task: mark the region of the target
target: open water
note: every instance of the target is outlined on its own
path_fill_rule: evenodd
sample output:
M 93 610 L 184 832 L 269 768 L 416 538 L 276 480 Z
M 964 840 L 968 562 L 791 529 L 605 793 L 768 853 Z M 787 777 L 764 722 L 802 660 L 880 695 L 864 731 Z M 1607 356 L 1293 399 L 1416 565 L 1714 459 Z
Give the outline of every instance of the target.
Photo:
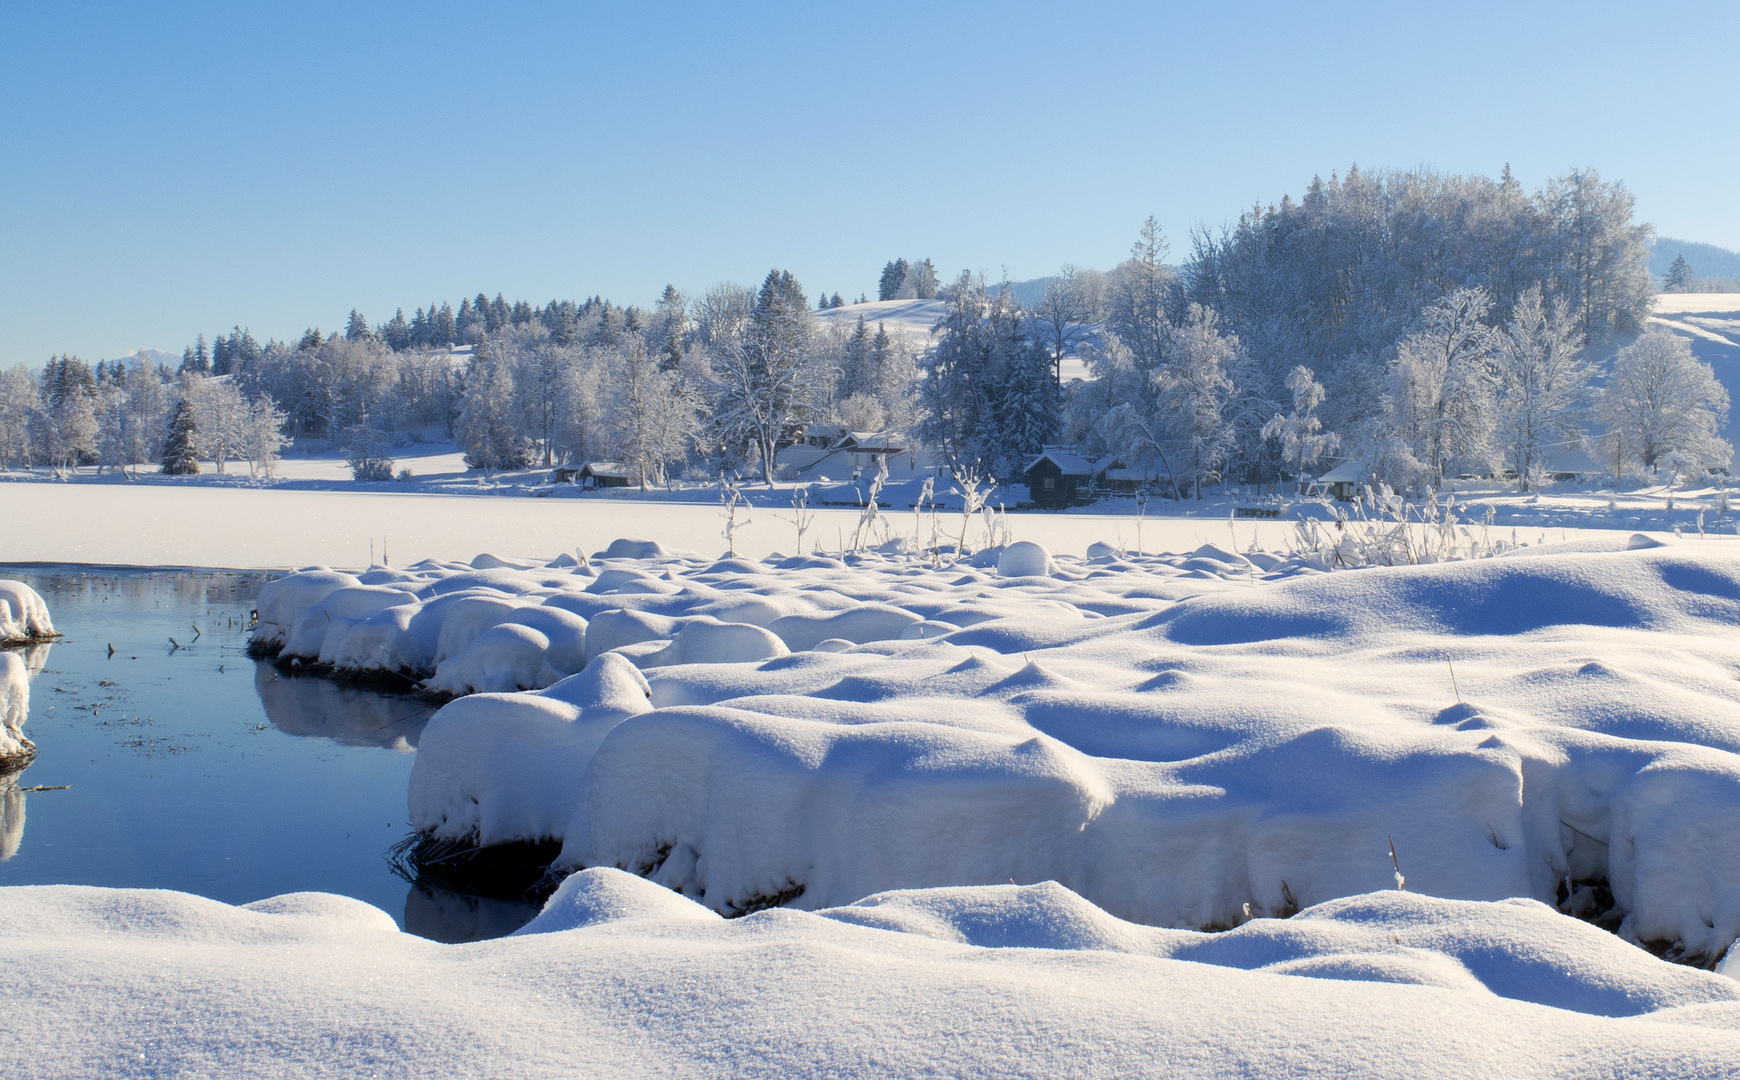
M 44 596 L 61 639 L 22 651 L 33 673 L 27 734 L 38 752 L 30 767 L 0 782 L 0 885 L 68 884 L 175 889 L 237 904 L 294 891 L 324 891 L 355 897 L 380 907 L 411 932 L 446 942 L 507 934 L 536 913 L 529 903 L 468 897 L 410 884 L 393 872 L 387 850 L 407 834 L 406 787 L 418 738 L 434 707 L 414 697 L 340 687 L 320 678 L 289 676 L 246 655 L 247 623 L 259 587 L 276 574 L 212 571 L 122 571 L 0 566 L 0 577 L 24 581 Z

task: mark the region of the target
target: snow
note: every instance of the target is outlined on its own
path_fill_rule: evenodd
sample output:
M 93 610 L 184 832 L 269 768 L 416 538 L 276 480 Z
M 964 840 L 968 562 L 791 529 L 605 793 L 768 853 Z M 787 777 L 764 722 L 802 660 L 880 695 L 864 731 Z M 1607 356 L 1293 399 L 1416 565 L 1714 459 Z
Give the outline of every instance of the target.
M 743 560 L 671 555 L 516 569 L 430 562 L 343 582 L 327 571 L 286 577 L 261 594 L 261 641 L 276 639 L 291 594 L 324 611 L 355 591 L 404 589 L 392 623 L 451 657 L 500 637 L 457 678 L 432 684 L 449 692 L 543 685 L 543 693 L 462 697 L 430 721 L 410 785 L 412 827 L 441 840 L 562 842 L 558 867 L 623 866 L 727 914 L 778 900 L 806 910 L 839 905 L 885 890 L 1054 880 L 1117 917 L 1156 926 L 1217 928 L 1394 885 L 1457 900 L 1529 897 L 1620 921 L 1619 935 L 1713 963 L 1740 932 L 1740 865 L 1727 838 L 1740 832 L 1740 636 L 1740 551 L 1713 544 L 1635 542 L 1611 533 L 1510 558 L 1325 574 L 1298 557 L 1205 545 L 1177 556 L 1059 555 L 1019 543 L 960 564 L 884 555 Z M 561 680 L 543 643 L 507 618 L 551 608 L 585 619 L 584 670 Z M 321 640 L 289 618 L 304 657 L 349 655 L 362 624 L 320 615 Z M 1593 910 L 1600 887 L 1612 890 L 1614 911 Z M 406 670 L 423 651 L 389 660 Z
M 15 758 L 25 750 L 29 744 L 22 732 L 28 714 L 29 694 L 28 669 L 23 659 L 14 652 L 0 651 L 0 761 L 10 758 Z
M 46 604 L 36 592 L 24 583 L 12 580 L 0 579 L 0 644 L 22 643 L 53 637 L 55 633 Z
M 882 894 L 816 914 L 781 909 L 727 921 L 665 888 L 606 868 L 571 876 L 533 923 L 511 938 L 447 946 L 396 932 L 385 913 L 344 898 L 297 893 L 238 907 L 177 893 L 53 886 L 0 891 L 0 977 L 8 984 L 8 1029 L 0 1069 L 15 1075 L 454 1076 L 688 1075 L 1057 1077 L 1202 1076 L 1504 1077 L 1729 1075 L 1740 1062 L 1740 987 L 1718 975 L 1672 967 L 1529 901 L 1472 904 L 1388 891 L 1322 906 L 1285 921 L 1259 919 L 1225 935 L 1159 930 L 1119 921 L 1053 884 Z
M 886 327 L 891 337 L 904 333 L 916 347 L 927 347 L 931 341 L 931 331 L 946 313 L 947 305 L 942 299 L 908 299 L 902 300 L 876 301 L 817 311 L 813 313 L 824 328 L 837 328 L 850 334 L 861 314 L 873 334 L 879 324 Z

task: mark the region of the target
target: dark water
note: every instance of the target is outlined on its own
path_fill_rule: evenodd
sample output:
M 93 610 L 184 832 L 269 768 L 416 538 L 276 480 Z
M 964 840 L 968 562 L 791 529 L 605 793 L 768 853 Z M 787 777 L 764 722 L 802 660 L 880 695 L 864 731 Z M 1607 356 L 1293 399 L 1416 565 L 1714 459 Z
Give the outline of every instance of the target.
M 412 932 L 449 942 L 509 933 L 536 912 L 530 904 L 470 897 L 409 885 L 392 871 L 386 851 L 407 833 L 406 789 L 416 743 L 433 707 L 412 697 L 346 688 L 312 677 L 289 677 L 245 654 L 248 615 L 259 587 L 276 575 L 209 571 L 114 572 L 0 567 L 0 577 L 24 581 L 44 596 L 61 639 L 22 652 L 33 673 L 27 734 L 37 745 L 37 757 L 0 795 L 0 885 L 61 883 L 177 889 L 236 904 L 293 891 L 326 891 L 354 897 L 381 907 Z M 15 791 L 41 785 L 70 790 Z

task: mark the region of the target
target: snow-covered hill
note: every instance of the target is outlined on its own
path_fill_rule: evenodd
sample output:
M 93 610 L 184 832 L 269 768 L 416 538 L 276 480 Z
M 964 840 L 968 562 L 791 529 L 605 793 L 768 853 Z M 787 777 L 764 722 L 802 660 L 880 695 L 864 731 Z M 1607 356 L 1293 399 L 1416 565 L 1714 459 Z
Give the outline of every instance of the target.
M 1728 391 L 1731 399 L 1740 401 L 1740 293 L 1680 293 L 1659 295 L 1656 300 L 1653 324 L 1686 338 L 1699 359 L 1711 365 L 1717 378 Z M 1724 436 L 1740 446 L 1740 412 L 1731 412 Z

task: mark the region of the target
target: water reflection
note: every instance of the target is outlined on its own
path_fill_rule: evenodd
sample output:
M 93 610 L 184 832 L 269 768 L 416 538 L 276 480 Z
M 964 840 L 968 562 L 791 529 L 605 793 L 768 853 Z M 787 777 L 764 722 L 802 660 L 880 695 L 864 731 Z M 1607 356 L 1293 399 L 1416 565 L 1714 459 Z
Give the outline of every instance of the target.
M 26 731 L 38 748 L 27 774 L 0 775 L 0 885 L 72 884 L 181 890 L 235 904 L 301 890 L 332 892 L 364 900 L 400 918 L 410 932 L 453 943 L 509 934 L 537 913 L 536 902 L 468 896 L 429 882 L 408 886 L 387 864 L 386 852 L 407 830 L 405 798 L 413 752 L 435 707 L 414 697 L 337 685 L 317 677 L 288 675 L 246 656 L 247 620 L 261 586 L 276 574 L 220 571 L 128 571 L 0 566 L 0 577 L 22 580 L 44 595 L 62 639 L 18 650 L 33 678 Z M 30 830 L 24 830 L 26 798 L 32 800 Z
M 0 776 L 0 862 L 11 859 L 17 852 L 21 843 L 24 828 L 26 794 L 19 789 L 18 780 L 22 770 Z
M 414 749 L 424 726 L 438 707 L 411 696 L 384 693 L 337 685 L 323 678 L 285 674 L 267 661 L 256 661 L 254 686 L 270 723 L 280 730 L 295 736 L 328 739 L 345 746 L 376 746 L 401 752 Z
M 410 885 L 405 899 L 404 925 L 407 932 L 436 941 L 452 944 L 503 937 L 522 927 L 538 914 L 542 904 L 520 899 L 507 899 L 463 894 L 424 883 Z

